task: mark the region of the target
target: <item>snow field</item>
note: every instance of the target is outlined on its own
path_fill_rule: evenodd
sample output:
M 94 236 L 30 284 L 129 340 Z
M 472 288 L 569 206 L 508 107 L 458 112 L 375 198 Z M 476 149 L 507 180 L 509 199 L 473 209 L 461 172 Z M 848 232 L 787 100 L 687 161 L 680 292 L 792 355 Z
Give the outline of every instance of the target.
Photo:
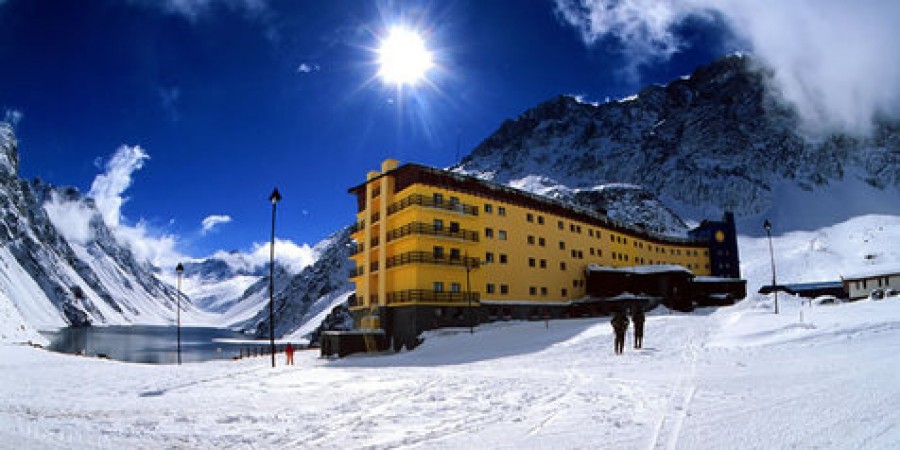
M 892 448 L 900 444 L 897 369 L 900 365 L 900 301 L 860 302 L 830 306 L 801 306 L 800 302 L 785 301 L 780 315 L 774 315 L 769 299 L 754 297 L 733 307 L 678 315 L 659 310 L 648 316 L 644 349 L 613 355 L 610 323 L 606 318 L 561 320 L 545 322 L 507 322 L 478 327 L 473 335 L 466 329 L 436 331 L 414 352 L 324 360 L 314 351 L 299 351 L 295 367 L 269 367 L 269 358 L 167 366 L 140 365 L 55 354 L 21 346 L 0 345 L 0 447 L 14 442 L 17 448 L 57 448 L 78 444 L 86 448 L 159 447 L 350 448 L 780 448 L 789 447 Z

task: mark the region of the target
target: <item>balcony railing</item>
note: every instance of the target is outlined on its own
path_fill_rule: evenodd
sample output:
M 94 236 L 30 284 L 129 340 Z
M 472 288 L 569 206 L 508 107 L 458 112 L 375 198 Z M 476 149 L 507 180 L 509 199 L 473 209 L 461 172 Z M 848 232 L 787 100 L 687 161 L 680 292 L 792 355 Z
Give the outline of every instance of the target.
M 445 227 L 437 228 L 434 225 L 421 222 L 413 222 L 396 229 L 390 230 L 387 234 L 387 240 L 390 241 L 414 234 L 444 237 L 464 240 L 474 242 L 479 242 L 478 232 L 469 230 L 459 229 L 455 231 Z
M 365 249 L 365 245 L 362 243 L 358 243 L 352 247 L 350 251 L 350 255 L 356 255 L 362 253 Z
M 365 267 L 358 267 L 350 270 L 349 273 L 350 278 L 352 278 L 360 276 L 364 274 L 365 273 L 364 268 Z
M 451 255 L 447 255 L 437 256 L 430 252 L 416 251 L 412 251 L 388 257 L 386 263 L 386 268 L 409 264 L 429 264 L 444 265 L 466 267 L 473 269 L 477 267 L 479 262 L 477 258 L 471 257 L 455 257 Z
M 478 207 L 454 201 L 443 200 L 437 201 L 432 197 L 426 196 L 419 194 L 414 194 L 392 204 L 388 208 L 388 214 L 391 215 L 408 207 L 413 205 L 446 210 L 474 216 L 478 215 Z
M 480 299 L 479 292 L 438 292 L 422 289 L 420 290 L 407 290 L 391 292 L 386 294 L 387 305 L 406 303 L 450 303 L 462 306 L 470 304 L 477 304 Z

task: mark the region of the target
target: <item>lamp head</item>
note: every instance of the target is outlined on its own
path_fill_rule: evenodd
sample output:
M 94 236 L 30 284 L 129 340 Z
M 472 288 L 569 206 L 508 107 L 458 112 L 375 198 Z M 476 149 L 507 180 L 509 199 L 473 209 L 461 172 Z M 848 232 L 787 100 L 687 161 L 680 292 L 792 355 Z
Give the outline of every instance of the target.
M 183 267 L 182 263 L 178 263 L 175 269 L 176 273 L 180 275 L 184 272 L 184 265 Z
M 276 204 L 277 202 L 281 200 L 282 197 L 277 188 L 275 188 L 269 198 L 269 199 L 272 204 Z
M 764 228 L 766 231 L 770 231 L 771 229 L 771 224 L 769 220 L 767 219 L 766 219 L 763 224 Z

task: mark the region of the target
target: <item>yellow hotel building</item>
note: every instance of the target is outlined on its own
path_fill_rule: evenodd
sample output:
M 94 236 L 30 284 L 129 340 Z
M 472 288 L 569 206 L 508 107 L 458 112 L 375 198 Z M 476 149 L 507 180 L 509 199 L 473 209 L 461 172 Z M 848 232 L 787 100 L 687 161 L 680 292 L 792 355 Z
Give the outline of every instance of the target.
M 571 306 L 587 298 L 585 274 L 589 264 L 613 268 L 635 266 L 678 265 L 697 275 L 739 278 L 733 219 L 722 222 L 706 222 L 687 238 L 669 237 L 610 220 L 605 215 L 518 190 L 451 172 L 415 164 L 400 165 L 394 160 L 385 160 L 380 171 L 369 172 L 365 182 L 349 190 L 357 199 L 358 209 L 353 237 L 356 246 L 351 257 L 357 267 L 350 276 L 357 292 L 350 305 L 357 329 L 384 332 L 387 345 L 414 347 L 421 331 L 448 326 L 471 326 L 476 323 L 505 318 L 565 317 Z

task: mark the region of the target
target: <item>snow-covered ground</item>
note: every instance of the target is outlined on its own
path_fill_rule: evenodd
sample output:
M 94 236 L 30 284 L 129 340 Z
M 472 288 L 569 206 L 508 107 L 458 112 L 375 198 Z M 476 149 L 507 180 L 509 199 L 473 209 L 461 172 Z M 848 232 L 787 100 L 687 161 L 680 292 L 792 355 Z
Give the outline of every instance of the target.
M 168 366 L 126 363 L 52 353 L 16 343 L 35 335 L 8 300 L 0 303 L 0 448 L 121 447 L 160 448 L 400 448 L 897 448 L 900 444 L 900 377 L 900 298 L 812 307 L 793 297 L 779 296 L 781 313 L 775 316 L 771 299 L 752 294 L 771 277 L 767 238 L 740 237 L 739 244 L 750 297 L 736 306 L 684 314 L 656 311 L 648 317 L 644 349 L 615 357 L 607 318 L 533 322 L 509 322 L 480 326 L 471 336 L 466 329 L 435 332 L 414 352 L 323 361 L 315 351 L 299 352 L 296 366 L 270 368 L 268 357 Z M 900 257 L 900 216 L 863 216 L 818 231 L 775 234 L 773 241 L 779 282 L 836 280 L 848 273 L 896 267 Z
M 323 361 L 314 350 L 298 353 L 296 366 L 270 368 L 268 358 L 163 366 L 124 363 L 50 353 L 25 346 L 0 345 L 0 445 L 21 448 L 172 448 L 739 448 L 896 448 L 900 443 L 900 385 L 896 372 L 900 366 L 900 298 L 826 306 L 801 306 L 799 301 L 785 302 L 780 315 L 773 314 L 769 300 L 754 298 L 733 307 L 685 314 L 654 313 L 647 318 L 645 348 L 613 355 L 610 323 L 604 318 L 534 322 L 498 323 L 480 327 L 471 336 L 467 330 L 448 330 L 432 335 L 414 352 Z

